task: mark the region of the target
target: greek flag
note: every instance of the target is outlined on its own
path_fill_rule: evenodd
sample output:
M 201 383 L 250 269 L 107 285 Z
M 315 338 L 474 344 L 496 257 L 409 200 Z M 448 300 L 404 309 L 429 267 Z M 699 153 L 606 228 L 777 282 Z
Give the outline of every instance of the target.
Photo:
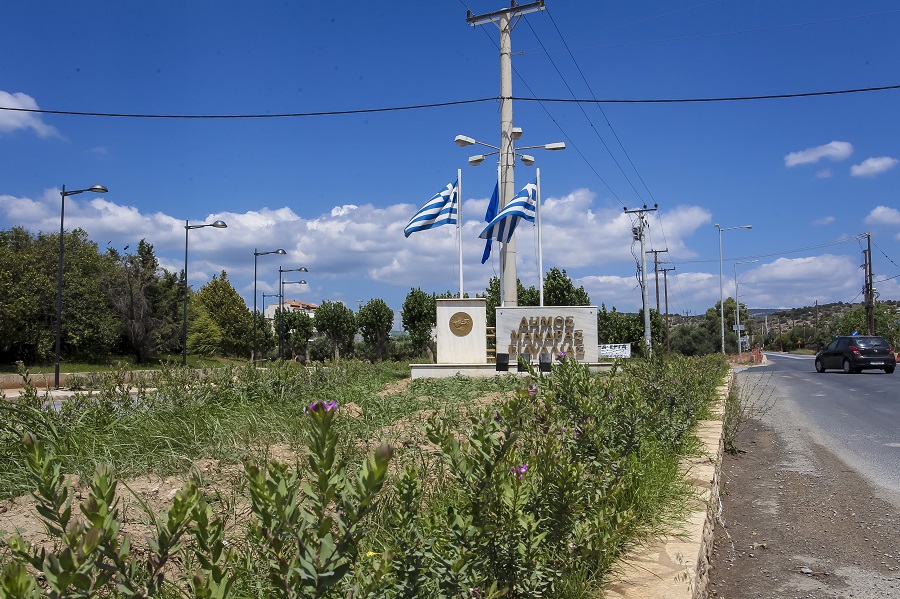
M 457 224 L 458 203 L 458 179 L 452 184 L 448 184 L 445 189 L 435 195 L 413 216 L 404 230 L 404 235 L 408 238 L 412 233 L 447 224 Z
M 492 195 L 487 208 L 484 220 L 489 223 L 496 217 L 499 205 L 499 184 L 495 184 L 495 188 Z M 485 246 L 481 263 L 484 264 L 489 259 L 492 249 L 492 239 L 488 238 L 485 243 Z
M 484 229 L 478 237 L 485 239 L 492 239 L 506 243 L 511 239 L 519 220 L 523 219 L 534 222 L 535 218 L 537 185 L 535 180 L 528 184 L 508 203 Z

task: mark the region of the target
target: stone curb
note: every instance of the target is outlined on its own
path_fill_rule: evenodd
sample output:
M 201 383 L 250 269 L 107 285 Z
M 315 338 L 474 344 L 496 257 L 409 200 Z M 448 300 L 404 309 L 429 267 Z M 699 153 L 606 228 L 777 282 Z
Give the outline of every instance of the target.
M 700 599 L 706 596 L 711 552 L 713 547 L 715 522 L 719 507 L 720 474 L 724 448 L 724 414 L 725 402 L 734 377 L 734 370 L 729 370 L 725 383 L 718 388 L 718 400 L 712 411 L 719 419 L 701 421 L 698 425 L 697 434 L 702 444 L 702 455 L 684 460 L 682 464 L 686 478 L 695 488 L 695 497 L 684 522 L 669 534 L 624 556 L 613 568 L 619 576 L 602 594 L 603 599 Z

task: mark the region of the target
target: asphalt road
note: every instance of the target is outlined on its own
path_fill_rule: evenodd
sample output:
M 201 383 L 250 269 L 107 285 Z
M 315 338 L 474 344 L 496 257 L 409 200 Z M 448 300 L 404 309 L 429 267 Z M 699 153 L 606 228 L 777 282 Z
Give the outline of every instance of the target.
M 801 429 L 815 441 L 828 449 L 870 482 L 896 498 L 900 493 L 900 373 L 886 374 L 881 371 L 864 371 L 858 374 L 846 374 L 839 370 L 815 373 L 813 357 L 774 353 L 766 353 L 770 366 L 753 370 L 755 375 L 772 376 L 771 384 L 779 390 L 779 401 L 788 403 L 776 411 L 781 414 L 789 415 L 797 429 Z M 782 426 L 790 426 L 787 422 L 781 421 Z

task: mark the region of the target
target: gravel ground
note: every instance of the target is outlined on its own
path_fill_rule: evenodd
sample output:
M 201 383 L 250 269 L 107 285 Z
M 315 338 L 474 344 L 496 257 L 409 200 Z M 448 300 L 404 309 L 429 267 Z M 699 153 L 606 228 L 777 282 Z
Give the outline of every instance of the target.
M 719 599 L 857 598 L 868 599 L 900 599 L 900 498 L 866 481 L 831 452 L 811 440 L 804 431 L 788 424 L 803 421 L 790 411 L 790 402 L 777 400 L 773 408 L 758 420 L 753 420 L 736 440 L 741 453 L 725 456 L 722 469 L 722 518 L 716 530 L 707 597 Z

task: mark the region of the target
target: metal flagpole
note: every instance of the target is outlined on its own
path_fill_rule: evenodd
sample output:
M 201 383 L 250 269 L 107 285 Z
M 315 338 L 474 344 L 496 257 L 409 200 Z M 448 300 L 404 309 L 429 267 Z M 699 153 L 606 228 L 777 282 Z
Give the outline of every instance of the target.
M 502 274 L 503 263 L 501 259 L 501 277 L 499 283 L 500 296 L 499 299 L 500 301 L 499 306 L 504 306 L 505 304 L 504 300 L 505 300 L 504 288 Z M 502 209 L 500 203 L 500 193 L 501 169 L 498 161 L 497 174 L 498 198 L 497 213 Z M 498 238 L 497 243 L 501 243 Z
M 542 253 L 542 240 L 541 217 L 541 185 L 540 168 L 536 168 L 536 175 L 537 194 L 536 203 L 536 213 L 538 244 L 538 258 L 539 292 L 539 306 L 544 307 L 544 287 L 543 276 Z
M 457 188 L 457 226 L 459 253 L 459 298 L 463 299 L 463 289 L 464 285 L 463 278 L 463 261 L 462 238 L 462 198 L 461 169 L 458 169 Z

